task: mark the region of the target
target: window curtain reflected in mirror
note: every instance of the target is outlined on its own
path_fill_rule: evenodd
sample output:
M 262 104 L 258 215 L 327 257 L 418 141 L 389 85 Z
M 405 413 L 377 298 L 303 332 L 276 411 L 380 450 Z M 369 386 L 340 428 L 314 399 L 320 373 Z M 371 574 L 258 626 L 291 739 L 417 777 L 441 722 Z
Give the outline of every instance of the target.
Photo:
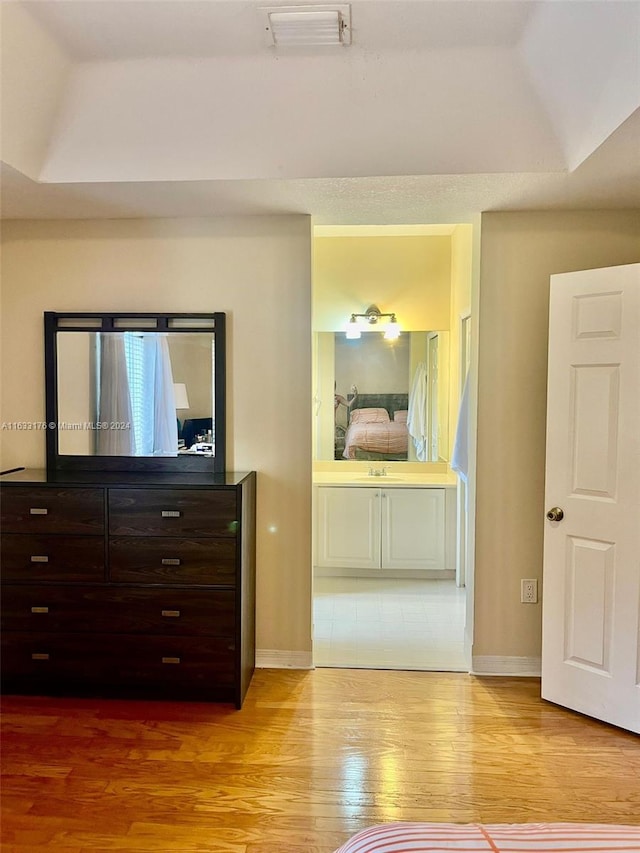
M 100 334 L 99 339 L 99 381 L 98 422 L 107 424 L 118 423 L 132 424 L 132 413 L 130 389 L 124 340 L 119 335 Z M 133 429 L 101 429 L 96 431 L 96 451 L 99 456 L 134 455 L 134 442 Z
M 104 423 L 130 423 L 130 429 L 108 429 L 98 431 L 96 451 L 99 455 L 124 455 L 147 456 L 177 455 L 178 435 L 172 367 L 166 335 L 127 332 L 121 335 L 105 333 L 99 336 L 99 369 L 100 375 L 99 420 Z
M 152 455 L 175 454 L 178 446 L 178 437 L 175 395 L 170 356 L 166 335 L 157 335 L 152 338 L 145 337 L 145 345 L 149 344 L 152 348 L 153 372 L 154 380 L 153 384 L 154 392 L 152 399 L 153 411 L 153 434 Z

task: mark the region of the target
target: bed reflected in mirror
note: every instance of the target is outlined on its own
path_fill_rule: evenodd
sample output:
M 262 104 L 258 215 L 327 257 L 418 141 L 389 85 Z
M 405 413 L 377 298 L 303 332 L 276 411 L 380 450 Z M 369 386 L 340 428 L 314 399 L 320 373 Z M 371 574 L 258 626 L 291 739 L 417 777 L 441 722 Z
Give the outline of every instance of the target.
M 317 459 L 382 461 L 443 462 L 448 460 L 449 383 L 449 333 L 445 331 L 415 331 L 402 334 L 397 340 L 386 340 L 379 332 L 363 333 L 360 339 L 348 340 L 343 333 L 317 332 L 316 351 L 318 378 L 316 401 Z M 333 412 L 324 402 L 333 397 Z

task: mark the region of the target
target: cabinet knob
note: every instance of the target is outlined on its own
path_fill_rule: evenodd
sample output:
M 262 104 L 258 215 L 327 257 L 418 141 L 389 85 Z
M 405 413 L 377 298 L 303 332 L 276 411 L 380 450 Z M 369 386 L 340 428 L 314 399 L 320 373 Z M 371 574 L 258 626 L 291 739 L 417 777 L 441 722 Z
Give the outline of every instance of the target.
M 162 660 L 162 664 L 180 664 L 181 660 L 179 657 L 164 657 L 163 655 Z
M 162 610 L 161 613 L 162 617 L 171 618 L 179 618 L 180 616 L 180 611 L 178 610 Z
M 46 661 L 50 659 L 50 657 L 48 653 L 32 653 L 31 655 L 31 659 L 34 660 L 41 660 Z
M 48 606 L 35 606 L 31 607 L 31 613 L 34 614 L 45 614 L 49 613 L 49 609 Z
M 166 518 L 178 518 L 182 515 L 181 511 L 171 510 L 161 510 L 161 517 Z
M 44 508 L 30 508 L 30 515 L 47 515 L 48 513 L 48 509 Z
M 41 556 L 36 555 L 32 555 L 30 558 L 30 562 L 33 563 L 48 563 L 49 559 L 48 556 L 41 555 Z
M 162 565 L 171 566 L 178 566 L 181 564 L 181 560 L 177 558 L 164 558 L 160 561 Z

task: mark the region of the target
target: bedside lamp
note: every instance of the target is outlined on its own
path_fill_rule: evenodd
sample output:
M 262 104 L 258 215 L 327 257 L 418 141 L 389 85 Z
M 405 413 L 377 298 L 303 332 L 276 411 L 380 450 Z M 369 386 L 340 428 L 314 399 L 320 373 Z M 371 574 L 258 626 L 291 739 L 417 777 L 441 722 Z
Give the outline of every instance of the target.
M 173 385 L 176 410 L 189 409 L 190 407 L 188 399 L 186 385 L 183 383 L 174 383 Z

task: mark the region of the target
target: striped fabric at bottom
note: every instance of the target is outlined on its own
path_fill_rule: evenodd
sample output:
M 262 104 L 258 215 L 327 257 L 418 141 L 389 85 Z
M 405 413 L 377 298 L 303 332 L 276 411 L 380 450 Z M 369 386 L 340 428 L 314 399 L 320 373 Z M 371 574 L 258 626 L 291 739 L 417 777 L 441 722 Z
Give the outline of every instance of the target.
M 442 851 L 457 851 L 461 853 L 590 853 L 640 853 L 640 827 L 578 823 L 466 825 L 461 824 L 413 823 L 389 823 L 368 828 L 355 835 L 333 853 L 438 853 Z

